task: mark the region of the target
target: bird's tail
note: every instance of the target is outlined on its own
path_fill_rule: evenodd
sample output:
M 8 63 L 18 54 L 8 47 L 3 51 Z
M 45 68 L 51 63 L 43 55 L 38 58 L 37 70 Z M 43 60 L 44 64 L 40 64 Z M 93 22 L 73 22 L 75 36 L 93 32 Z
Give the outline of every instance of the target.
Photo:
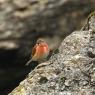
M 27 67 L 32 61 L 32 59 L 30 59 L 26 64 Z

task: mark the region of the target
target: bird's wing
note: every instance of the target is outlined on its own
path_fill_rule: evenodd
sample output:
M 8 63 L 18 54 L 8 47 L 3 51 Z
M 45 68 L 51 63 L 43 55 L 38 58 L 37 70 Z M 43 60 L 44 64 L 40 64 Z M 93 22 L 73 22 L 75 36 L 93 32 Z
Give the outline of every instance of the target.
M 32 55 L 31 56 L 33 57 L 36 51 L 36 49 L 37 45 L 35 45 L 32 49 Z

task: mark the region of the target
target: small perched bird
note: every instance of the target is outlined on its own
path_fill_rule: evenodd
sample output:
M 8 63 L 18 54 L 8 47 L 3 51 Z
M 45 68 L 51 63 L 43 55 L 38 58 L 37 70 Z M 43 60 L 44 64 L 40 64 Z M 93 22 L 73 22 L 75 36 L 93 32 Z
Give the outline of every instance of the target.
M 36 61 L 40 62 L 44 60 L 44 59 L 48 57 L 50 49 L 49 51 L 49 49 L 48 44 L 44 41 L 46 40 L 40 39 L 38 39 L 34 47 L 33 47 L 31 56 L 32 58 L 25 64 L 28 65 L 32 62 L 30 61 Z

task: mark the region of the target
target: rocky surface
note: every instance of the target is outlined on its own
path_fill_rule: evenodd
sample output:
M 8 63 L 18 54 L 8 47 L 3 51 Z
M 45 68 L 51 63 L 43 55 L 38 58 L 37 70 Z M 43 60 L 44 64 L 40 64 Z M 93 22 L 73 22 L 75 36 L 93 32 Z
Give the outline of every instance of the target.
M 83 31 L 75 31 L 64 39 L 56 53 L 53 54 L 47 62 L 42 63 L 36 67 L 33 71 L 31 71 L 25 80 L 21 82 L 19 86 L 14 89 L 9 95 L 95 95 L 95 33 L 94 28 L 91 27 L 94 25 L 95 25 L 95 22 L 93 22 L 95 19 L 95 14 L 93 14 L 90 18 L 88 24 L 90 27 L 90 29 Z M 32 62 L 31 64 L 33 64 Z
M 57 48 L 63 38 L 70 34 L 73 30 L 78 29 L 82 26 L 82 22 L 84 22 L 85 18 L 89 13 L 95 9 L 95 1 L 93 0 L 83 0 L 82 2 L 79 0 L 0 0 L 0 95 L 1 95 L 1 91 L 6 92 L 4 91 L 7 87 L 7 89 L 10 89 L 10 87 L 17 85 L 27 74 L 30 71 L 31 67 L 26 67 L 24 66 L 27 61 L 29 58 L 31 52 L 31 48 L 34 44 L 36 40 L 40 37 L 41 37 L 45 38 L 48 42 L 51 49 Z

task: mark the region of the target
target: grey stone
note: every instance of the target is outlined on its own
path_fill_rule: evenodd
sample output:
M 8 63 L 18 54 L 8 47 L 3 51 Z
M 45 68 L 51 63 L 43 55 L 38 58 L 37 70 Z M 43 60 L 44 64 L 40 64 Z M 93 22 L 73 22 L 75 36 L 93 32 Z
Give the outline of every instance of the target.
M 92 37 L 94 38 L 92 34 L 93 34 L 93 32 L 88 30 L 86 31 L 75 31 L 64 39 L 59 48 L 59 52 L 58 53 L 51 56 L 50 60 L 44 63 L 41 63 L 40 66 L 36 67 L 33 71 L 32 70 L 26 79 L 20 83 L 20 85 L 12 91 L 9 95 L 47 95 L 95 95 L 95 58 L 88 55 L 88 52 L 90 48 L 93 52 L 93 49 L 94 43 L 91 44 L 92 41 L 95 41 Z M 42 78 L 46 80 L 48 81 L 44 82 L 45 83 L 38 81 Z M 31 94 L 26 94 L 29 93 Z M 44 67 L 43 65 L 44 64 Z

